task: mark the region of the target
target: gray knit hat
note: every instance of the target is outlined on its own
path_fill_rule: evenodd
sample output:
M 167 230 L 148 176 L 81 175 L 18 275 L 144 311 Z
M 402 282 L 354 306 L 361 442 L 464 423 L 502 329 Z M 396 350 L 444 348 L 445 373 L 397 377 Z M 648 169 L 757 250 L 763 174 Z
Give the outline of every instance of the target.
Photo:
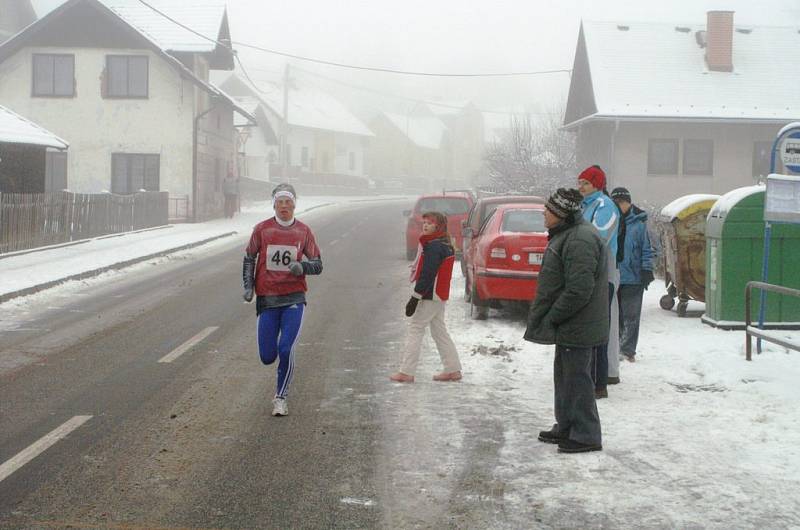
M 561 219 L 565 219 L 573 215 L 578 212 L 580 212 L 583 198 L 579 191 L 573 188 L 559 188 L 556 192 L 551 195 L 545 203 L 545 207 Z

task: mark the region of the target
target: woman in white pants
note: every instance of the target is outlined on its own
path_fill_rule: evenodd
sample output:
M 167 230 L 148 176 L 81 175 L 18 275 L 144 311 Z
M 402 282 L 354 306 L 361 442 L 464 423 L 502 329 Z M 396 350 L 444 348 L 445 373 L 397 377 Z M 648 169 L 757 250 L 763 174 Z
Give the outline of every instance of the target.
M 409 325 L 407 343 L 401 362 L 399 371 L 389 377 L 394 382 L 412 383 L 414 379 L 425 329 L 429 327 L 443 364 L 443 371 L 432 378 L 436 381 L 457 381 L 462 378 L 461 365 L 456 348 L 447 330 L 444 318 L 446 301 L 449 297 L 450 284 L 455 255 L 447 230 L 447 220 L 445 215 L 439 212 L 428 212 L 423 215 L 422 232 L 418 254 L 412 267 L 411 280 L 414 284 L 414 291 L 406 306 L 406 315 L 412 319 Z

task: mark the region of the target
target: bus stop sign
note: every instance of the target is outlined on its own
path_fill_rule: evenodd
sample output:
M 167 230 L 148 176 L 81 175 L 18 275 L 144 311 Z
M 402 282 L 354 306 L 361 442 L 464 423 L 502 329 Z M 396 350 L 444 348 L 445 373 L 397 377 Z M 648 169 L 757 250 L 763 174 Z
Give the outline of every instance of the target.
M 788 135 L 781 144 L 780 151 L 781 160 L 785 168 L 792 173 L 800 174 L 800 131 L 796 131 Z

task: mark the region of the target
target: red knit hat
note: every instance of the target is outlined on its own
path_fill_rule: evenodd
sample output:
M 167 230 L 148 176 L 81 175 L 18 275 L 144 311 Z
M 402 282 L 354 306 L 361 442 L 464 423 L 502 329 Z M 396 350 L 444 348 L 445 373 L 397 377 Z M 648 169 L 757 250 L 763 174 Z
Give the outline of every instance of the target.
M 585 180 L 591 183 L 595 189 L 600 190 L 604 189 L 606 185 L 606 176 L 602 169 L 598 165 L 594 165 L 587 168 L 580 173 L 577 180 Z

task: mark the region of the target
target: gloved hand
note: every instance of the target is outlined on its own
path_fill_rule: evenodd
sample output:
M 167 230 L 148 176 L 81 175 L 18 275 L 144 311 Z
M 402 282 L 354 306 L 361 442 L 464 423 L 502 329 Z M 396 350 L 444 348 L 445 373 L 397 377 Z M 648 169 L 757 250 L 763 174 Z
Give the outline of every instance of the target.
M 652 270 L 642 270 L 640 275 L 641 277 L 641 282 L 645 290 L 649 289 L 648 288 L 650 283 L 654 280 L 654 276 Z
M 246 303 L 248 303 L 252 302 L 254 296 L 254 292 L 253 289 L 245 289 L 243 294 L 243 298 Z
M 419 299 L 415 298 L 416 297 L 411 297 L 407 303 L 405 310 L 405 315 L 410 318 L 415 313 L 418 303 Z
M 297 261 L 291 261 L 288 266 L 289 270 L 292 275 L 299 276 L 303 274 L 303 268 L 301 263 Z

